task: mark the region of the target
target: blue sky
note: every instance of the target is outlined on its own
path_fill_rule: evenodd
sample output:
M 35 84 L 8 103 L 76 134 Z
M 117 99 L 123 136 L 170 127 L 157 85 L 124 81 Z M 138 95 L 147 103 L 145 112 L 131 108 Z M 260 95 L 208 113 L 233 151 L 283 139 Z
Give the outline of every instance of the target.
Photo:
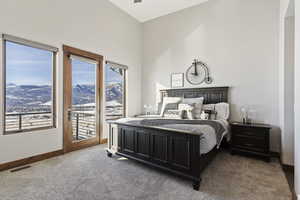
M 112 70 L 110 70 L 110 67 L 108 63 L 106 66 L 105 76 L 106 78 L 106 82 L 122 82 L 122 76 L 118 73 Z
M 52 79 L 52 53 L 48 51 L 38 49 L 22 45 L 17 44 L 12 42 L 6 42 L 6 61 L 7 65 L 6 70 L 6 82 L 21 85 L 51 85 Z M 73 84 L 91 84 L 95 83 L 95 65 L 77 60 L 72 60 L 73 72 Z M 115 72 L 111 70 L 106 70 L 106 82 L 120 82 L 120 74 Z
M 74 59 L 73 61 L 72 59 L 72 78 L 73 86 L 79 84 L 83 84 L 94 85 L 96 80 L 96 65 L 94 64 L 89 63 Z
M 6 65 L 7 63 L 6 72 L 6 82 L 8 83 L 21 84 L 25 84 L 50 85 L 52 78 L 52 54 L 51 52 L 38 49 L 10 42 L 6 42 Z

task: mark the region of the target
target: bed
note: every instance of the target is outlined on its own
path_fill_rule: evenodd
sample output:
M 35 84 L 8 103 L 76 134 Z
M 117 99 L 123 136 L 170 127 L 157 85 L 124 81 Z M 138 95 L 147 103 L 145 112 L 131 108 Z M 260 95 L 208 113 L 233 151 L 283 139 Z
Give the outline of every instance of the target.
M 216 155 L 219 150 L 219 147 L 222 141 L 227 136 L 228 128 L 225 121 L 215 120 L 197 120 L 175 119 L 166 119 L 158 117 L 147 118 L 149 119 L 139 118 L 128 118 L 115 121 L 110 123 L 117 125 L 117 150 L 116 154 L 145 164 L 177 175 L 192 181 L 194 190 L 199 190 L 201 179 L 201 173 L 206 168 Z M 209 88 L 166 89 L 160 91 L 162 99 L 165 97 L 176 97 L 191 98 L 204 97 L 204 105 L 224 102 L 228 103 L 228 87 L 212 87 Z M 209 132 L 213 130 L 216 136 L 215 142 L 208 138 L 213 134 Z M 110 157 L 111 155 L 108 151 Z

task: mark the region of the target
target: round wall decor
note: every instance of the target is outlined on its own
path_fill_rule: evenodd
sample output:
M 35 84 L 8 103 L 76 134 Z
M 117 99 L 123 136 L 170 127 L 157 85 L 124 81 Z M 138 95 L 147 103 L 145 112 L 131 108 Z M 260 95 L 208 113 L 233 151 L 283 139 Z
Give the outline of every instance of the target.
M 186 78 L 189 83 L 194 85 L 198 85 L 203 83 L 204 82 L 207 84 L 211 84 L 213 80 L 212 79 L 209 75 L 209 70 L 207 66 L 204 62 L 199 61 L 195 59 L 191 66 L 187 69 L 186 74 Z

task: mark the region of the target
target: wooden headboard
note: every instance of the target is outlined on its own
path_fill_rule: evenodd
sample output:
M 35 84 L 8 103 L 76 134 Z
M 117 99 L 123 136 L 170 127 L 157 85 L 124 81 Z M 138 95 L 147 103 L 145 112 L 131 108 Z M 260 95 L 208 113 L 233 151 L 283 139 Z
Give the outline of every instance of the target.
M 160 90 L 161 94 L 161 98 L 166 97 L 178 97 L 191 98 L 204 97 L 204 104 L 213 104 L 223 102 L 228 102 L 228 93 L 229 87 L 207 87 L 205 88 L 190 88 L 170 89 L 166 89 Z

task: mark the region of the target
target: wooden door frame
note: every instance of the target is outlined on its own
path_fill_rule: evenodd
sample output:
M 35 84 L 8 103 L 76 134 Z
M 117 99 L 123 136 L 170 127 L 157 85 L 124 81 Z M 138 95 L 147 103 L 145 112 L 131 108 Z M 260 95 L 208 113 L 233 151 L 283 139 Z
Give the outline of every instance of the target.
M 72 47 L 63 44 L 63 85 L 64 83 L 63 90 L 64 95 L 63 106 L 63 147 L 65 153 L 76 150 L 103 143 L 103 114 L 101 111 L 103 107 L 103 84 L 104 86 L 103 79 L 103 56 L 93 53 Z M 96 92 L 96 114 L 96 131 L 96 138 L 79 141 L 73 142 L 72 136 L 67 133 L 69 129 L 71 124 L 68 119 L 68 106 L 71 105 L 72 99 L 72 90 L 68 89 L 72 87 L 72 66 L 70 60 L 71 55 L 79 56 L 85 58 L 94 60 L 98 62 L 98 65 L 96 71 L 96 91 L 98 91 L 98 96 Z M 65 93 L 71 94 L 66 96 Z

